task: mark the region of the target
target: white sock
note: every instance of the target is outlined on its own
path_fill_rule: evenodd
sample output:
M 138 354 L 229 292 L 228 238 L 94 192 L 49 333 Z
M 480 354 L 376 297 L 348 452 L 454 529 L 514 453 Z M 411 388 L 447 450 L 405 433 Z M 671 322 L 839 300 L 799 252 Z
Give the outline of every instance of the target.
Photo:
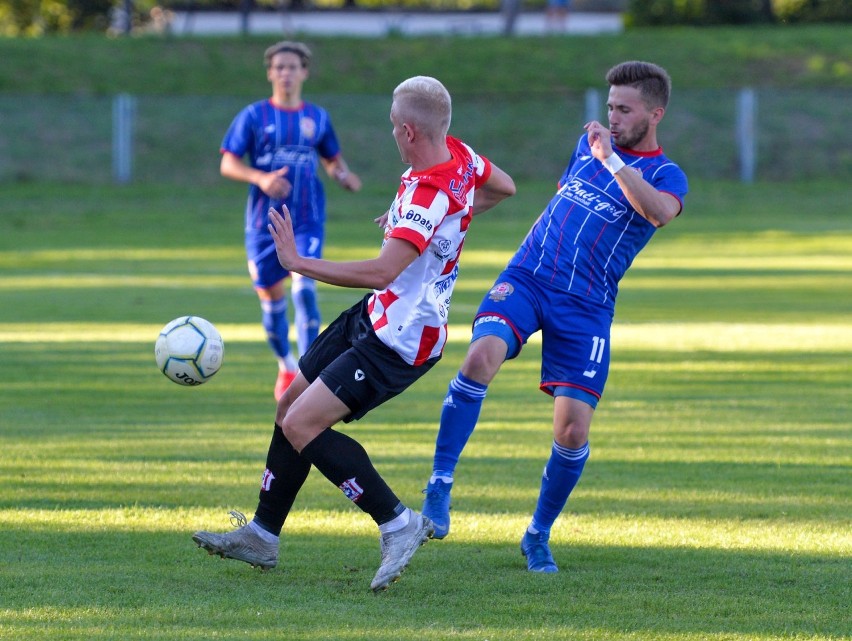
M 410 508 L 406 508 L 404 512 L 390 521 L 380 525 L 379 527 L 381 534 L 387 534 L 401 530 L 409 524 L 412 512 Z
M 454 480 L 452 476 L 448 476 L 440 474 L 433 474 L 430 478 L 430 483 L 435 484 L 436 480 L 440 480 L 446 484 L 452 484 Z
M 254 532 L 263 540 L 268 543 L 272 543 L 279 544 L 279 537 L 271 533 L 264 529 L 253 520 L 248 524 L 250 529 Z
M 293 353 L 289 353 L 284 357 L 283 361 L 279 360 L 279 370 L 283 364 L 283 369 L 289 372 L 294 372 L 298 371 L 298 362 L 292 354 Z

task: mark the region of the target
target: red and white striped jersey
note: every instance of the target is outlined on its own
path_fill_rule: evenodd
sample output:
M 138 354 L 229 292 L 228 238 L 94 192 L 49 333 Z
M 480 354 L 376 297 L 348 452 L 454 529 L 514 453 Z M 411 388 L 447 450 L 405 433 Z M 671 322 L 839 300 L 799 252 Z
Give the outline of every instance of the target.
M 402 176 L 400 186 L 389 212 L 385 238 L 400 238 L 412 243 L 420 254 L 385 290 L 375 290 L 369 301 L 368 309 L 373 328 L 379 338 L 409 364 L 419 365 L 441 354 L 447 339 L 447 327 L 450 302 L 458 272 L 458 264 L 467 230 L 472 218 L 475 189 L 487 181 L 491 172 L 491 163 L 457 138 L 447 136 L 447 144 L 452 156 L 451 160 L 421 172 L 406 171 Z

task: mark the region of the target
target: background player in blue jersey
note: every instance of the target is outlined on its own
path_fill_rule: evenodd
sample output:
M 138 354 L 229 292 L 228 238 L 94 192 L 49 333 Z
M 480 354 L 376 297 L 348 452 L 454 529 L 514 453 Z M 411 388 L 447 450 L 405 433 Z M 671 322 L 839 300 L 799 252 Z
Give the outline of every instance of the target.
M 308 76 L 311 50 L 303 43 L 283 41 L 268 48 L 264 56 L 268 80 L 272 87 L 272 97 L 249 105 L 235 117 L 222 142 L 220 172 L 224 177 L 250 184 L 245 213 L 245 240 L 249 271 L 261 303 L 263 324 L 271 347 L 279 362 L 279 373 L 274 390 L 275 398 L 279 399 L 298 371 L 297 361 L 290 352 L 287 304 L 284 281 L 289 274 L 279 263 L 268 227 L 267 213 L 271 207 L 278 209 L 284 204 L 291 213 L 299 251 L 303 256 L 320 257 L 324 243 L 325 193 L 317 169 L 321 163 L 328 175 L 344 189 L 358 192 L 362 181 L 347 167 L 328 113 L 323 108 L 302 100 L 302 86 Z M 303 354 L 318 334 L 320 323 L 315 281 L 293 273 L 291 290 L 299 350 Z
M 542 477 L 539 498 L 530 524 L 520 543 L 530 571 L 555 573 L 558 569 L 548 545 L 550 530 L 580 477 L 589 453 L 588 435 L 593 414 L 604 388 L 610 360 L 610 332 L 619 280 L 656 230 L 680 215 L 688 182 L 682 170 L 664 155 L 655 135 L 668 103 L 671 84 L 667 71 L 651 63 L 631 61 L 616 65 L 607 72 L 609 129 L 597 121 L 588 122 L 554 195 L 482 303 L 474 320 L 471 344 L 458 374 L 450 383 L 443 407 L 431 478 L 427 486 L 423 514 L 434 522 L 436 539 L 445 537 L 449 530 L 450 492 L 458 459 L 475 426 L 487 388 L 505 360 L 517 357 L 530 335 L 542 331 L 542 356 L 540 389 L 554 397 L 554 442 Z

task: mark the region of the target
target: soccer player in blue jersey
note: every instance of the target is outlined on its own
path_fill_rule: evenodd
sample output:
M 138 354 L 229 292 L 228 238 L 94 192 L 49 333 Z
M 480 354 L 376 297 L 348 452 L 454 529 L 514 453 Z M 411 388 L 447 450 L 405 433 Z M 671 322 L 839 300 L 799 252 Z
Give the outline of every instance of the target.
M 267 48 L 264 57 L 268 80 L 272 87 L 272 97 L 247 106 L 235 117 L 222 142 L 220 173 L 230 179 L 250 184 L 245 213 L 245 240 L 249 272 L 261 303 L 263 324 L 271 347 L 279 362 L 279 372 L 274 391 L 275 399 L 279 399 L 298 371 L 297 361 L 290 351 L 287 300 L 284 283 L 289 274 L 278 262 L 272 237 L 268 230 L 268 210 L 285 205 L 291 213 L 298 247 L 302 256 L 321 257 L 324 239 L 325 199 L 323 184 L 318 174 L 320 163 L 332 179 L 348 191 L 358 191 L 362 185 L 358 176 L 349 170 L 328 114 L 323 108 L 302 99 L 302 87 L 309 74 L 311 50 L 303 43 L 283 41 Z M 315 280 L 292 273 L 292 295 L 298 347 L 303 354 L 318 334 L 320 323 Z
M 664 69 L 648 62 L 629 61 L 614 66 L 607 74 L 609 128 L 597 121 L 587 122 L 556 192 L 482 302 L 474 321 L 469 351 L 444 400 L 431 477 L 426 490 L 423 512 L 435 525 L 435 538 L 443 538 L 449 531 L 450 492 L 458 459 L 476 424 L 487 387 L 505 361 L 517 357 L 531 333 L 542 331 L 541 390 L 554 397 L 553 443 L 542 477 L 537 505 L 520 545 L 530 571 L 550 573 L 559 571 L 549 547 L 549 532 L 579 479 L 589 454 L 588 437 L 593 414 L 604 389 L 610 363 L 610 331 L 619 281 L 655 231 L 680 215 L 688 183 L 684 172 L 663 154 L 655 132 L 666 110 L 672 82 Z

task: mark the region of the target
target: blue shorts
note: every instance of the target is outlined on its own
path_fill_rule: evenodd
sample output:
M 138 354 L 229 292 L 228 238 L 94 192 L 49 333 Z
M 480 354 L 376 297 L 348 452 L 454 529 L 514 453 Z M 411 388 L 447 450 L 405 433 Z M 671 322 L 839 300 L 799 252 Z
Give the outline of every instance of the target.
M 273 239 L 269 234 L 246 235 L 245 244 L 249 267 L 249 272 L 255 288 L 268 288 L 274 286 L 289 275 L 289 271 L 285 270 L 278 260 Z M 324 235 L 322 227 L 316 226 L 298 230 L 295 234 L 295 240 L 297 251 L 302 257 L 320 258 L 322 254 Z
M 509 345 L 507 359 L 516 358 L 531 335 L 540 330 L 542 334 L 542 356 L 540 390 L 555 396 L 564 395 L 581 400 L 595 407 L 603 392 L 609 369 L 612 313 L 610 309 L 586 302 L 583 298 L 551 288 L 525 270 L 507 268 L 498 278 L 495 284 L 482 301 L 473 324 L 472 341 L 487 335 L 499 336 Z

